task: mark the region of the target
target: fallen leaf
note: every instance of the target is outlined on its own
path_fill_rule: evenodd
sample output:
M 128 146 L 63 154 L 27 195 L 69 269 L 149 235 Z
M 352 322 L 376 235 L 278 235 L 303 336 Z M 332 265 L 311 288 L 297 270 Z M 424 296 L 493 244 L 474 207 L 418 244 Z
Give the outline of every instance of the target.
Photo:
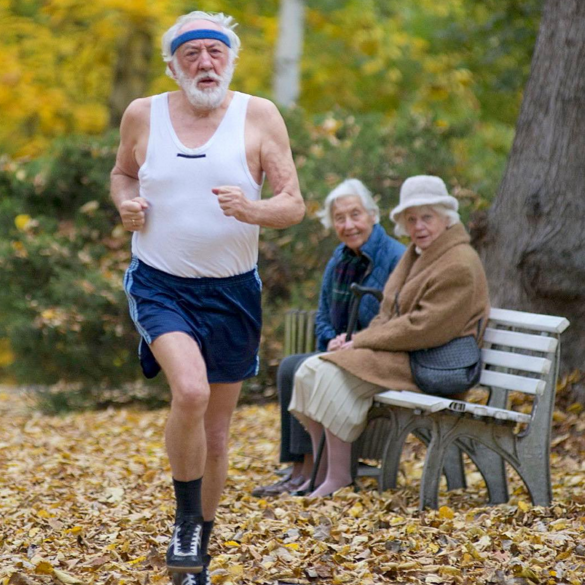
M 53 574 L 58 580 L 67 585 L 83 585 L 83 581 L 58 569 L 54 569 Z

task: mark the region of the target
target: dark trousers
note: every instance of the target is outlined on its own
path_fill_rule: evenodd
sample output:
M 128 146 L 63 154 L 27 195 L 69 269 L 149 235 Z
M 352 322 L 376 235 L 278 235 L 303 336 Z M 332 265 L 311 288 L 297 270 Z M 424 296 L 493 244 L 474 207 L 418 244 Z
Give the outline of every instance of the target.
M 277 384 L 281 414 L 281 439 L 280 462 L 284 463 L 293 462 L 302 462 L 305 454 L 312 454 L 312 445 L 310 436 L 301 424 L 288 410 L 292 396 L 295 374 L 302 362 L 316 353 L 290 355 L 283 359 L 279 366 L 277 374 Z

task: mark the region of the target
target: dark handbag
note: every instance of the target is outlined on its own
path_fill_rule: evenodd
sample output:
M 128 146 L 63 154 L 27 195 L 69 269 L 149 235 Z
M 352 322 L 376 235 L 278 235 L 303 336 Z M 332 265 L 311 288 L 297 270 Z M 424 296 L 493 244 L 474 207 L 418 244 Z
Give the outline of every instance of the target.
M 479 382 L 481 374 L 481 353 L 475 336 L 469 335 L 462 337 L 456 338 L 443 345 L 433 348 L 417 350 L 409 352 L 409 358 L 412 376 L 417 387 L 424 393 L 443 397 L 461 393 L 473 387 Z M 399 297 L 398 291 L 395 297 L 395 308 L 400 316 Z M 482 320 L 478 321 L 477 338 L 479 338 Z
M 433 348 L 418 350 L 409 352 L 410 365 L 413 378 L 418 388 L 424 393 L 439 396 L 446 397 L 466 391 L 476 385 L 479 381 L 481 373 L 481 354 L 476 339 L 473 335 L 457 338 L 443 345 Z

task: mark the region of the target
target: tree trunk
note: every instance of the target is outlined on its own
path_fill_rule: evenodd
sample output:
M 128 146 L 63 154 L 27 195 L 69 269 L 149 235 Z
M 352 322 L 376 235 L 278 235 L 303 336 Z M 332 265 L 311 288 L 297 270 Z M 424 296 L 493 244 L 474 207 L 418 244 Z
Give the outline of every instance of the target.
M 532 64 L 530 77 L 526 87 L 513 145 L 504 177 L 486 223 L 474 239 L 486 268 L 493 306 L 564 316 L 570 320 L 571 326 L 563 336 L 563 367 L 585 369 L 585 56 L 585 3 L 581 0 L 546 0 Z
M 300 61 L 302 52 L 304 25 L 304 0 L 281 0 L 279 19 L 279 32 L 276 50 L 273 83 L 274 100 L 279 104 L 288 107 L 295 103 L 300 93 Z
M 150 62 L 152 54 L 152 37 L 151 32 L 134 24 L 129 23 L 127 32 L 120 44 L 118 51 L 109 103 L 110 109 L 110 127 L 115 128 L 119 127 L 122 116 L 129 103 L 139 97 L 143 97 L 148 87 L 149 82 Z

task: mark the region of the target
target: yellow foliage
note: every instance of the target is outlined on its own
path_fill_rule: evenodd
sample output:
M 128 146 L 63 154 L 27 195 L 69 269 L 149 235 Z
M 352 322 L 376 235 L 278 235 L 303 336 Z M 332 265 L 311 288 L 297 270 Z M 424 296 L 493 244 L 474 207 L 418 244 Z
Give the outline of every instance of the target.
M 15 225 L 19 231 L 25 231 L 27 227 L 31 221 L 31 217 L 29 215 L 25 214 L 20 214 L 18 215 L 17 215 L 14 221 Z
M 53 569 L 52 564 L 47 561 L 39 561 L 35 568 L 35 573 L 41 575 L 50 575 L 53 573 Z
M 105 128 L 108 120 L 108 112 L 106 107 L 102 104 L 98 105 L 80 105 L 76 107 L 73 114 L 76 126 L 79 132 L 90 134 L 97 134 Z
M 158 93 L 175 89 L 175 83 L 164 75 L 164 66 L 159 56 L 161 35 L 187 7 L 178 0 L 98 0 L 94 2 L 75 0 L 47 0 L 38 3 L 26 2 L 27 10 L 17 9 L 18 2 L 0 0 L 0 18 L 3 24 L 3 35 L 0 41 L 0 107 L 3 122 L 0 126 L 0 150 L 16 157 L 39 155 L 55 137 L 76 133 L 99 134 L 108 128 L 112 84 L 122 42 L 132 28 L 147 32 L 152 39 L 153 56 L 146 93 Z M 302 62 L 302 91 L 299 104 L 311 112 L 324 112 L 339 105 L 358 111 L 368 109 L 383 112 L 391 119 L 407 99 L 410 113 L 437 114 L 449 126 L 478 108 L 474 75 L 464 67 L 466 51 L 455 49 L 440 53 L 435 45 L 434 19 L 462 23 L 470 13 L 469 0 L 422 0 L 412 9 L 405 0 L 391 9 L 380 9 L 380 2 L 349 0 L 324 10 L 318 3 L 306 3 L 305 34 Z M 278 0 L 248 3 L 229 0 L 205 0 L 189 8 L 224 12 L 233 16 L 240 24 L 237 31 L 242 41 L 242 50 L 234 78 L 234 87 L 243 92 L 270 97 L 273 74 L 273 55 L 278 36 Z M 476 6 L 478 17 L 487 19 L 489 14 Z M 514 67 L 514 56 L 509 56 L 509 66 Z M 29 6 L 38 4 L 37 13 Z M 421 14 L 426 24 L 420 25 Z

